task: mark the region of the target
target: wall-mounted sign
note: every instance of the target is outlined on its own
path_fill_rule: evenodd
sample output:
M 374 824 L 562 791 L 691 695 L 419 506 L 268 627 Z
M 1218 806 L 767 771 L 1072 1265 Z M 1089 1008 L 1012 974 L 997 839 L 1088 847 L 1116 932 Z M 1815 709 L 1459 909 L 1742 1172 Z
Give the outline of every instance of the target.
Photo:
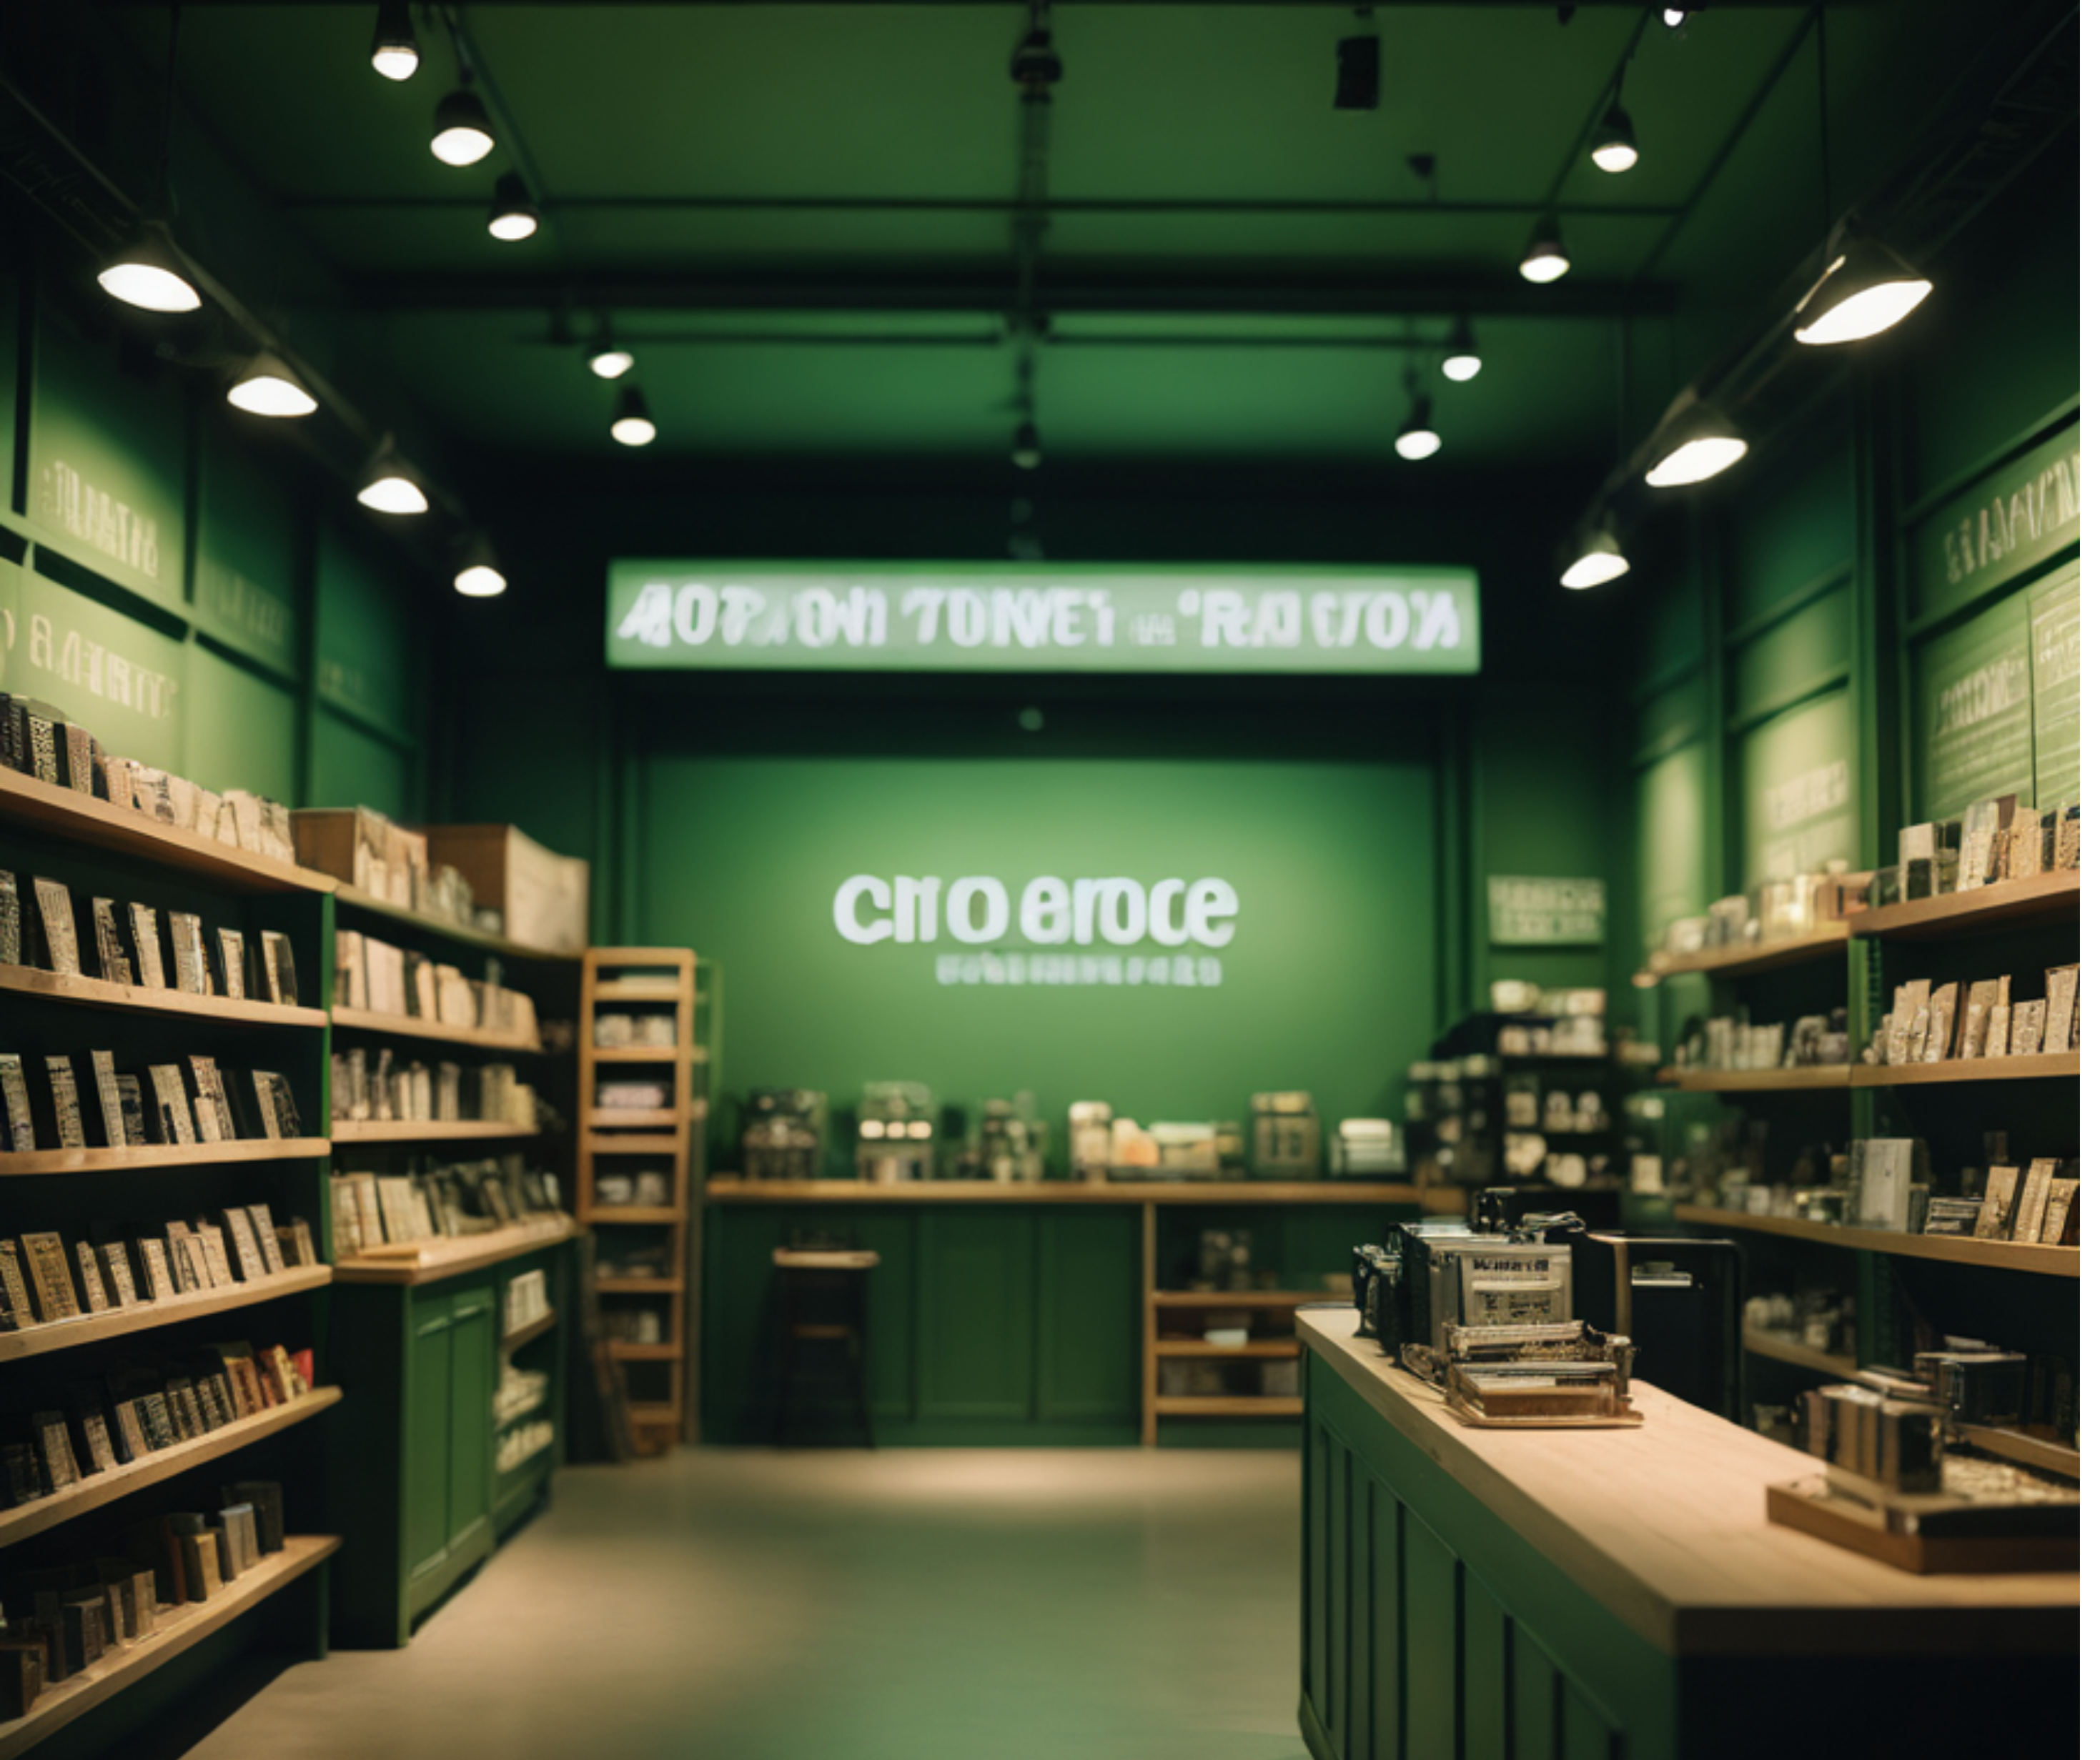
M 2007 582 L 2078 540 L 2080 534 L 2080 425 L 2075 422 L 1994 471 L 1918 523 L 1912 541 L 1912 570 L 1914 614 L 1929 621 Z
M 112 751 L 155 766 L 177 766 L 182 761 L 181 716 L 186 652 L 183 644 L 30 570 L 0 560 L 0 689 L 46 700 L 86 725 Z
M 607 659 L 615 669 L 778 669 L 1008 671 L 1426 674 L 1469 674 L 1479 671 L 1478 578 L 1471 570 L 1170 566 L 614 561 L 608 576 Z
M 2076 562 L 2028 590 L 2032 647 L 2036 798 L 2045 811 L 2080 798 L 2080 570 Z
M 1602 942 L 1604 934 L 1605 883 L 1601 878 L 1489 876 L 1489 942 L 1498 946 L 1590 945 Z

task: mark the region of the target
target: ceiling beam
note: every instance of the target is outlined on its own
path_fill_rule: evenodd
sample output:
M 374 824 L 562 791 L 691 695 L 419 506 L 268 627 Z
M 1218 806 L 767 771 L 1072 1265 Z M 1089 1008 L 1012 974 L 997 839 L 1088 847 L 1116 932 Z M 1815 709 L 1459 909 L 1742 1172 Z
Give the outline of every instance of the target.
M 1401 200 L 1169 198 L 1050 198 L 1031 206 L 1050 215 L 1245 215 L 1392 218 L 1507 217 L 1535 219 L 1542 205 L 1536 200 Z M 768 211 L 1011 213 L 1022 205 L 1016 198 L 986 197 L 679 195 L 660 196 L 589 194 L 556 196 L 542 192 L 538 198 L 543 209 L 655 212 Z M 454 196 L 317 195 L 280 196 L 278 204 L 287 211 L 485 211 L 488 205 L 485 194 Z M 1681 204 L 1599 202 L 1552 204 L 1556 214 L 1581 218 L 1677 220 L 1686 212 Z

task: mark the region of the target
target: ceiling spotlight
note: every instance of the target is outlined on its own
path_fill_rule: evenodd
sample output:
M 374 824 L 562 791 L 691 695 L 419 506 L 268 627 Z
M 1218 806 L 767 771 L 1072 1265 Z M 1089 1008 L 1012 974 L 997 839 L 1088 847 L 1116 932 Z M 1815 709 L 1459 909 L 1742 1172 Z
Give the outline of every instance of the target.
M 375 511 L 395 516 L 417 515 L 428 511 L 428 499 L 408 466 L 399 456 L 390 438 L 383 442 L 365 469 L 355 499 L 362 504 Z
M 1689 0 L 1689 3 L 1675 3 L 1661 5 L 1658 10 L 1661 21 L 1665 29 L 1679 32 L 1683 28 L 1692 13 L 1703 10 L 1703 7 L 1694 0 Z
M 1557 221 L 1551 213 L 1542 215 L 1536 226 L 1520 266 L 1524 278 L 1537 285 L 1554 282 L 1568 272 L 1571 262 L 1560 240 Z
M 1398 456 L 1408 461 L 1419 461 L 1429 458 L 1440 450 L 1443 441 L 1432 425 L 1429 398 L 1418 393 L 1393 443 Z
M 1580 533 L 1571 547 L 1572 560 L 1560 578 L 1561 585 L 1571 590 L 1586 590 L 1618 578 L 1629 572 L 1630 565 L 1609 526 L 1601 524 Z
M 443 162 L 459 168 L 478 163 L 492 150 L 495 143 L 492 125 L 479 96 L 468 86 L 463 85 L 441 100 L 435 116 L 430 151 Z
M 1043 453 L 1037 426 L 1032 420 L 1026 420 L 1018 425 L 1014 433 L 1011 455 L 1013 464 L 1018 468 L 1026 470 L 1034 470 L 1043 462 Z
M 487 223 L 491 235 L 501 241 L 514 242 L 529 239 L 539 230 L 540 214 L 522 177 L 514 170 L 500 176 Z
M 1933 284 L 1877 240 L 1855 234 L 1842 240 L 1842 247 L 1795 311 L 1794 338 L 1807 345 L 1820 345 L 1854 341 L 1882 333 L 1906 318 L 1932 291 Z
M 381 4 L 371 48 L 371 63 L 377 72 L 391 81 L 403 81 L 414 74 L 420 64 L 420 53 L 408 4 Z
M 463 539 L 457 548 L 454 586 L 461 596 L 479 598 L 493 597 L 506 591 L 508 582 L 497 563 L 492 545 L 483 534 L 477 532 Z
M 195 311 L 201 306 L 201 297 L 163 222 L 150 220 L 142 222 L 124 246 L 109 259 L 98 273 L 99 284 L 112 297 L 141 310 L 170 314 Z
M 597 376 L 607 381 L 617 380 L 634 367 L 634 356 L 629 352 L 606 341 L 593 346 L 587 358 L 589 370 Z
M 1462 316 L 1456 322 L 1440 365 L 1446 379 L 1461 384 L 1477 377 L 1484 365 L 1473 336 L 1470 319 Z
M 610 432 L 615 441 L 625 446 L 639 447 L 651 443 L 657 436 L 657 428 L 650 416 L 639 385 L 629 385 L 621 391 Z
M 1654 487 L 1682 486 L 1708 480 L 1740 460 L 1747 451 L 1747 442 L 1726 417 L 1704 403 L 1694 401 L 1673 418 L 1666 420 L 1650 453 L 1652 461 L 1643 473 L 1646 482 Z
M 289 367 L 276 354 L 266 351 L 255 355 L 227 390 L 227 399 L 230 404 L 249 413 L 271 418 L 301 418 L 315 413 L 319 404 Z
M 1633 168 L 1639 160 L 1639 150 L 1631 120 L 1617 97 L 1602 117 L 1588 147 L 1591 159 L 1600 169 L 1612 174 L 1621 174 Z

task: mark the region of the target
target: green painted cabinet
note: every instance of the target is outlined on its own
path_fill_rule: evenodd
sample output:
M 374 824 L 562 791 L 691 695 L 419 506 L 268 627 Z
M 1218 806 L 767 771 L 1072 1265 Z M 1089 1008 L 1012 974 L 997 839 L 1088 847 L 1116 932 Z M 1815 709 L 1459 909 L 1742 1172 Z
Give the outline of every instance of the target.
M 1044 1222 L 1026 1211 L 960 1208 L 927 1212 L 920 1219 L 914 1318 L 918 1418 L 936 1420 L 1023 1420 L 1033 1416 L 1035 1237 Z
M 1035 1417 L 1049 1422 L 1115 1423 L 1128 1421 L 1139 1406 L 1140 1243 L 1127 1217 L 1113 1212 L 1069 1208 L 1043 1212 L 1036 1233 Z

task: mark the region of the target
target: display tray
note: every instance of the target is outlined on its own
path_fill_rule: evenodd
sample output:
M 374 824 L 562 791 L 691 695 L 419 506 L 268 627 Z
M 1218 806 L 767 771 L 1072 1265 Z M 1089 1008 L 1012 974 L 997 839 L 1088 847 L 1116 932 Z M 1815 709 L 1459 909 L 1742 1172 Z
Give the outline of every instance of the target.
M 1773 1524 L 1798 1530 L 1913 1574 L 2002 1574 L 2078 1569 L 2078 1503 L 1987 1505 L 1945 1495 L 1897 1496 L 1877 1509 L 1831 1492 L 1824 1479 L 1811 1478 L 1767 1488 L 1767 1513 Z

